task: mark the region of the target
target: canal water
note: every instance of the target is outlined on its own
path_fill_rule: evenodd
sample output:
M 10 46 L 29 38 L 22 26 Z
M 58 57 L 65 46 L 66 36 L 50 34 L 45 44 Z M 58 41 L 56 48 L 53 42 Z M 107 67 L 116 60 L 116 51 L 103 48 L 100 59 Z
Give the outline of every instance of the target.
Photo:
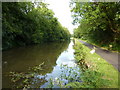
M 21 47 L 8 50 L 3 52 L 3 58 L 2 63 L 3 69 L 2 74 L 2 83 L 3 88 L 44 88 L 61 88 L 65 87 L 68 83 L 73 82 L 81 82 L 80 79 L 80 70 L 79 66 L 75 63 L 74 53 L 74 49 L 73 48 L 74 44 L 72 40 L 70 41 L 72 42 L 58 42 L 46 43 L 39 45 L 34 45 L 25 47 Z

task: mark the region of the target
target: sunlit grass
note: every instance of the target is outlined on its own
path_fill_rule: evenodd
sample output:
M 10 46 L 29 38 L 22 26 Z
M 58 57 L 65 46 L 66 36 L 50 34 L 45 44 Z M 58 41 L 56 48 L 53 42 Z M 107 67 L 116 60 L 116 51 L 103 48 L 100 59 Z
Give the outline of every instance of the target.
M 83 84 L 84 87 L 87 88 L 85 87 L 90 88 L 118 88 L 118 71 L 110 64 L 105 60 L 102 58 L 97 54 L 96 53 L 92 54 L 90 53 L 91 49 L 90 49 L 84 45 L 82 44 L 77 40 L 75 40 L 75 47 L 74 45 L 75 51 L 75 57 L 78 61 L 78 63 L 84 62 L 83 61 L 82 62 L 83 58 L 85 63 L 83 64 L 87 66 L 87 68 L 83 69 L 83 71 L 81 75 L 83 76 L 81 77 L 84 83 Z

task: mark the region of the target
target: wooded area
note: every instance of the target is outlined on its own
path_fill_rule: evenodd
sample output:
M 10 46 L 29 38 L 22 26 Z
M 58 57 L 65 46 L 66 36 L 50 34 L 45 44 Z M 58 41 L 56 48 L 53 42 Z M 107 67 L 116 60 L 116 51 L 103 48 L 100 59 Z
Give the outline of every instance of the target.
M 86 2 L 77 2 L 71 1 L 70 8 L 71 6 L 72 17 L 74 18 L 73 23 L 74 24 L 79 24 L 78 29 L 77 27 L 74 31 L 74 37 L 84 39 L 86 39 L 91 42 L 101 46 L 105 46 L 109 47 L 110 46 L 114 50 L 120 49 L 120 17 L 120 3 L 118 2 Z
M 47 4 L 46 4 L 42 2 L 33 2 L 35 3 L 29 2 L 3 2 L 2 5 L 2 19 L 3 17 L 2 24 L 2 50 L 7 49 L 12 47 L 21 46 L 32 44 L 36 44 L 44 42 L 58 41 L 62 41 L 69 40 L 70 36 L 70 34 L 68 30 L 59 23 L 56 17 L 54 17 L 54 15 L 53 11 L 47 8 Z

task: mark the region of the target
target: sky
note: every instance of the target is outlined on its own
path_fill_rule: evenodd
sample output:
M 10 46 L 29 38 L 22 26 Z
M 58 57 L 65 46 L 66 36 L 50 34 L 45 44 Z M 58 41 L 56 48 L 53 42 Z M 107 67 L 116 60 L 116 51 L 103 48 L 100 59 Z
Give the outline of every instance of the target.
M 59 22 L 63 25 L 62 26 L 66 27 L 67 29 L 68 27 L 68 31 L 69 30 L 71 34 L 73 34 L 73 30 L 76 26 L 77 28 L 77 26 L 72 25 L 72 19 L 69 5 L 70 0 L 45 0 L 46 4 L 47 3 L 51 5 L 48 5 L 48 8 L 53 10 L 54 14 L 55 12 L 55 17 L 57 17 Z

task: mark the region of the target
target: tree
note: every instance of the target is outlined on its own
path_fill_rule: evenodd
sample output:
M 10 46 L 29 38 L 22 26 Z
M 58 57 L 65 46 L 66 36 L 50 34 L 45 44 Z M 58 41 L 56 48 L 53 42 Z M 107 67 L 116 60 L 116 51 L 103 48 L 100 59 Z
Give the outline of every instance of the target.
M 71 1 L 71 11 L 73 15 L 72 15 L 74 20 L 73 21 L 74 24 L 78 23 L 80 24 L 78 28 L 76 29 L 75 29 L 74 33 L 76 37 L 81 37 L 87 39 L 91 41 L 96 42 L 100 44 L 103 44 L 118 43 L 116 44 L 120 43 L 120 25 L 119 27 L 120 21 L 120 6 L 119 2 L 108 2 L 110 3 L 104 2 L 83 2 L 85 3 L 75 2 Z
M 2 14 L 3 18 L 2 23 L 3 26 L 2 27 L 3 48 L 3 50 L 9 48 L 19 46 L 27 45 L 32 44 L 36 44 L 44 42 L 57 41 L 69 40 L 70 36 L 70 34 L 68 30 L 61 26 L 61 25 L 58 21 L 56 17 L 54 17 L 54 12 L 51 10 L 47 8 L 47 4 L 42 2 L 7 2 L 3 2 L 2 5 Z

